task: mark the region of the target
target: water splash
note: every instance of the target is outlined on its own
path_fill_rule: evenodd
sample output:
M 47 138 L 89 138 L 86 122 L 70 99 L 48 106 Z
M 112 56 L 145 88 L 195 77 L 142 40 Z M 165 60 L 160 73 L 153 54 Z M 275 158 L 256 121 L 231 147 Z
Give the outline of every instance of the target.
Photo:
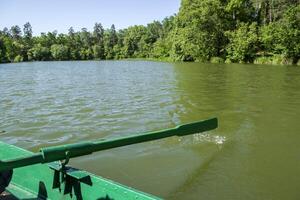
M 195 134 L 190 137 L 186 137 L 186 139 L 179 138 L 179 142 L 183 141 L 184 144 L 192 144 L 209 143 L 213 143 L 221 147 L 225 142 L 226 141 L 226 137 L 225 136 L 217 135 L 213 135 L 210 133 L 197 133 L 199 134 Z

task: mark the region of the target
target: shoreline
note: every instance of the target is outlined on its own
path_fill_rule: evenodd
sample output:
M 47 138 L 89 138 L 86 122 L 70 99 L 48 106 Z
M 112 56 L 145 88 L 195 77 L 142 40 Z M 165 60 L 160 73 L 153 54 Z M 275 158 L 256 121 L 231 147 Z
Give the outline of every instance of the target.
M 205 62 L 195 61 L 188 61 L 190 62 L 184 61 L 174 61 L 169 58 L 133 58 L 113 59 L 101 59 L 103 60 L 98 59 L 82 60 L 44 60 L 38 61 L 33 60 L 29 61 L 13 62 L 4 62 L 0 63 L 0 65 L 3 64 L 25 63 L 36 62 L 58 62 L 56 61 L 63 62 L 70 62 L 74 61 L 74 62 L 95 61 L 151 61 L 155 62 L 174 63 L 193 63 L 214 64 L 244 64 L 265 65 L 274 65 L 285 66 L 283 65 L 292 66 L 300 66 L 300 60 L 298 60 L 298 62 L 294 64 L 290 62 L 272 62 L 272 57 L 266 59 L 265 57 L 257 57 L 254 61 L 254 62 L 243 63 L 233 62 L 223 61 L 225 60 L 219 57 L 214 57 L 209 61 Z

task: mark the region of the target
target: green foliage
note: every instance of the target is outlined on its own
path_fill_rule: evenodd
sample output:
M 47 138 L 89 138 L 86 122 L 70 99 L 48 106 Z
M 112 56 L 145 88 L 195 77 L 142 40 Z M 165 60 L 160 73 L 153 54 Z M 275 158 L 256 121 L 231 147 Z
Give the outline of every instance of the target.
M 219 50 L 223 47 L 225 39 L 223 33 L 223 28 L 222 17 L 224 14 L 224 10 L 219 0 L 183 0 L 176 22 L 176 26 L 173 32 L 174 41 L 172 47 L 172 52 L 171 56 L 176 60 L 187 61 L 208 61 L 211 57 L 219 55 Z
M 104 57 L 104 46 L 100 45 L 93 45 L 92 49 L 93 53 L 93 58 L 98 59 L 103 59 Z
M 255 58 L 254 62 L 252 63 L 257 64 L 273 64 L 273 60 L 272 57 L 260 56 L 262 57 L 259 57 Z
M 284 18 L 279 22 L 281 23 L 283 28 L 281 30 L 281 43 L 280 43 L 283 48 L 283 54 L 288 58 L 294 59 L 292 60 L 295 64 L 300 57 L 300 3 L 298 6 L 290 9 L 284 14 Z
M 143 53 L 141 51 L 147 47 L 145 47 L 146 43 L 141 40 L 144 40 L 145 38 L 146 37 L 142 37 L 147 33 L 146 27 L 142 26 L 132 26 L 125 30 L 125 32 L 123 44 L 124 45 L 123 48 L 124 57 L 126 58 L 135 57 L 139 57 L 137 56 Z
M 79 52 L 79 56 L 81 60 L 89 60 L 93 58 L 93 53 L 92 49 L 88 48 L 81 48 Z
M 256 24 L 255 22 L 251 24 L 247 23 L 241 23 L 239 24 L 237 29 L 232 31 L 229 31 L 225 32 L 225 33 L 229 40 L 229 43 L 226 48 L 228 54 L 227 57 L 230 61 L 242 63 L 245 62 L 252 62 L 255 57 L 258 41 L 257 26 L 257 22 Z
M 68 48 L 66 46 L 57 44 L 55 44 L 51 46 L 50 50 L 52 57 L 56 60 L 67 60 L 68 58 Z
M 278 21 L 269 24 L 261 28 L 260 40 L 262 44 L 264 51 L 271 52 L 277 54 L 282 54 L 286 59 L 291 58 L 295 64 L 300 56 L 300 14 L 299 16 L 300 10 L 300 5 L 296 6 L 298 7 L 293 7 L 287 10 L 283 18 Z
M 17 40 L 15 41 L 8 38 L 5 38 L 4 41 L 4 43 L 6 51 L 6 56 L 8 60 L 8 61 L 13 62 L 14 62 L 16 56 L 20 55 L 20 57 L 23 53 L 23 50 L 24 46 Z
M 171 47 L 171 42 L 166 39 L 159 39 L 154 43 L 153 48 L 151 53 L 151 57 L 158 58 L 166 58 L 170 56 L 170 55 L 169 51 L 170 52 L 172 45 Z
M 0 37 L 0 63 L 5 62 L 6 62 L 7 58 L 6 57 L 6 48 L 2 37 Z
M 20 27 L 16 25 L 17 26 L 12 26 L 10 30 L 10 35 L 11 33 L 12 38 L 16 39 L 20 39 L 22 35 L 22 33 Z
M 256 15 L 257 21 L 261 24 L 266 25 L 270 23 L 275 22 L 281 19 L 286 11 L 290 8 L 295 7 L 299 4 L 299 0 L 252 0 L 254 6 L 256 11 Z
M 274 55 L 272 58 L 272 64 L 281 64 L 288 65 L 293 64 L 293 60 L 288 58 L 283 55 Z
M 102 23 L 96 23 L 94 27 L 93 36 L 94 37 L 94 41 L 95 45 L 94 44 L 92 48 L 93 52 L 93 57 L 96 59 L 105 59 L 104 39 L 104 30 L 101 24 Z
M 28 39 L 32 38 L 32 28 L 29 22 L 28 21 L 25 25 L 24 23 L 23 33 L 24 31 L 24 36 L 27 40 Z
M 17 55 L 14 59 L 14 62 L 22 62 L 23 61 L 23 57 L 21 55 Z
M 225 6 L 225 10 L 231 14 L 232 14 L 232 19 L 238 22 L 250 22 L 254 20 L 255 10 L 252 4 L 251 0 L 229 0 L 227 5 Z
M 118 38 L 116 30 L 114 25 L 112 25 L 110 29 L 105 32 L 104 39 L 104 52 L 106 59 L 113 59 L 115 55 L 114 51 L 113 50 L 114 46 L 117 45 L 118 41 Z
M 145 26 L 137 25 L 118 30 L 113 25 L 108 29 L 104 29 L 101 23 L 97 22 L 90 33 L 85 27 L 76 32 L 71 26 L 67 34 L 58 34 L 57 31 L 43 33 L 39 36 L 33 36 L 32 27 L 28 21 L 23 27 L 23 34 L 20 26 L 13 26 L 9 29 L 5 27 L 0 33 L 0 62 L 9 62 L 55 60 L 92 60 L 135 58 L 181 61 L 193 61 L 219 63 L 246 62 L 281 64 L 297 63 L 300 57 L 300 9 L 299 0 L 182 0 L 178 15 L 167 17 L 161 21 L 153 21 Z
M 265 56 L 257 57 L 254 61 L 255 64 L 265 64 L 282 65 L 289 65 L 293 64 L 293 60 L 285 57 L 284 55 L 275 55 L 271 56 Z
M 51 53 L 49 49 L 50 48 L 44 47 L 40 44 L 38 44 L 36 45 L 28 51 L 28 60 L 41 61 L 50 60 L 51 56 Z
M 212 57 L 210 60 L 211 63 L 215 63 L 216 64 L 221 63 L 225 63 L 224 59 L 220 57 Z

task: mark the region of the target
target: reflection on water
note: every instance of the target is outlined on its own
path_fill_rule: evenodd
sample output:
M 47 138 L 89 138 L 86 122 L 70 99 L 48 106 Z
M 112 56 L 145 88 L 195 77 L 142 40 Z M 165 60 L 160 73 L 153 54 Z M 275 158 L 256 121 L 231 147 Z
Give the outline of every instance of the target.
M 238 65 L 222 65 L 187 63 L 169 63 L 134 61 L 99 61 L 95 62 L 43 62 L 0 65 L 0 140 L 34 151 L 41 147 L 104 138 L 112 138 L 130 134 L 169 127 L 214 116 L 219 118 L 220 126 L 217 130 L 202 134 L 180 138 L 175 137 L 98 153 L 72 160 L 73 165 L 150 193 L 170 199 L 298 199 L 300 195 L 300 159 L 299 155 L 300 137 L 298 133 L 300 129 L 299 119 L 300 113 L 300 68 L 280 66 Z

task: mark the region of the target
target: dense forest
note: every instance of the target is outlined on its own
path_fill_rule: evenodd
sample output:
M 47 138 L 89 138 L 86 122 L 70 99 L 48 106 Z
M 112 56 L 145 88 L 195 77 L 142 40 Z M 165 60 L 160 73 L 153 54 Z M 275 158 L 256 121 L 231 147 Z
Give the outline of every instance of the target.
M 177 61 L 188 61 L 222 63 L 223 62 L 285 64 L 300 64 L 300 0 L 182 0 L 178 14 L 168 17 L 161 21 L 155 21 L 145 26 L 137 25 L 118 30 L 113 25 L 108 29 L 104 29 L 100 23 L 95 23 L 94 28 L 90 33 L 85 27 L 76 33 L 71 26 L 67 34 L 58 34 L 57 31 L 43 33 L 39 36 L 33 36 L 33 31 L 30 23 L 26 23 L 22 29 L 16 25 L 9 28 L 4 28 L 0 33 L 0 62 L 42 61 L 55 60 L 91 60 L 137 58 Z

